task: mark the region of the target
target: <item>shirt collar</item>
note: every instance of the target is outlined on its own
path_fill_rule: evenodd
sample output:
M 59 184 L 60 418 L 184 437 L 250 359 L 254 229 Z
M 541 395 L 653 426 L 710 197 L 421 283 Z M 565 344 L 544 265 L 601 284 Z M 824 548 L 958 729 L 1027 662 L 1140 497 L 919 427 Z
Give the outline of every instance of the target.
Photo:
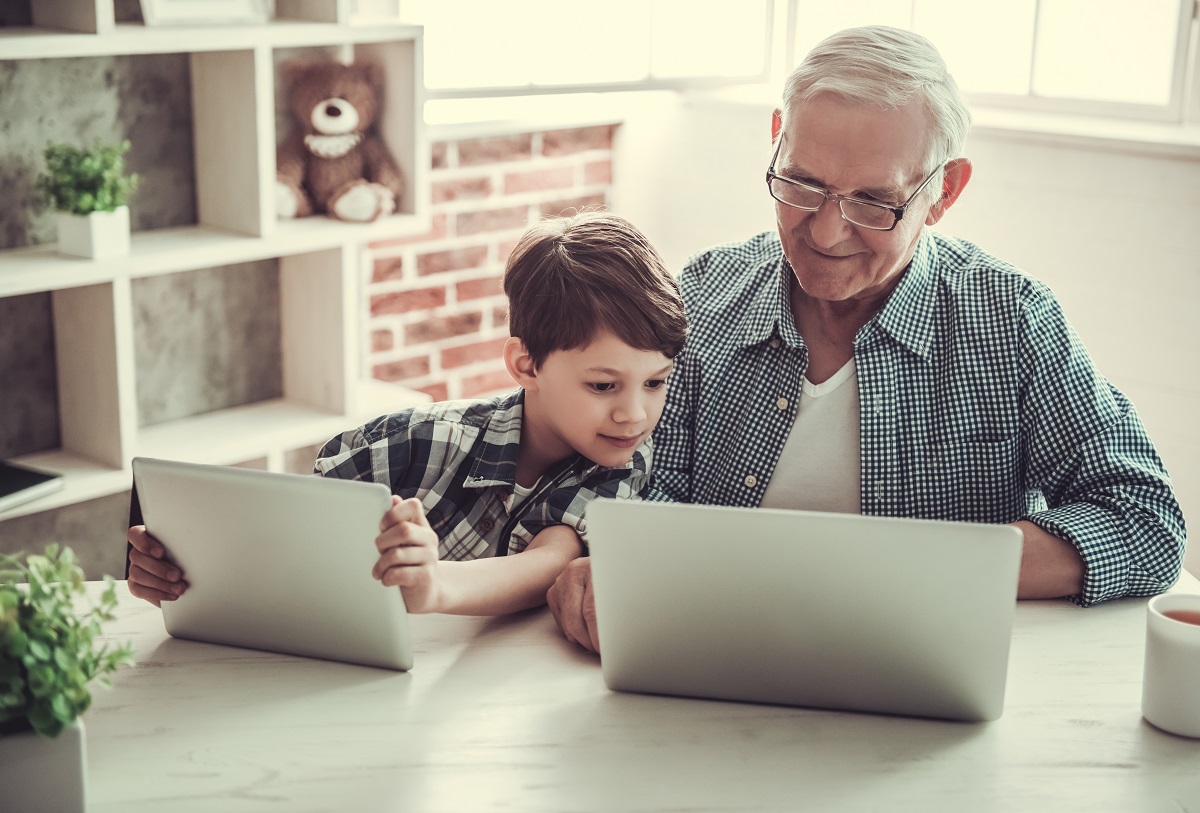
M 745 319 L 740 330 L 735 335 L 736 346 L 747 347 L 759 345 L 775 337 L 779 337 L 792 347 L 800 347 L 801 341 L 791 309 L 791 286 L 794 273 L 782 254 L 782 247 L 776 237 L 774 246 L 779 256 L 772 261 L 770 274 L 763 278 L 769 282 L 756 287 L 750 301 Z
M 873 324 L 909 350 L 924 359 L 928 359 L 931 351 L 936 303 L 936 287 L 933 283 L 937 257 L 936 244 L 928 229 L 923 227 L 914 255 L 897 286 L 877 316 L 864 328 L 864 332 Z

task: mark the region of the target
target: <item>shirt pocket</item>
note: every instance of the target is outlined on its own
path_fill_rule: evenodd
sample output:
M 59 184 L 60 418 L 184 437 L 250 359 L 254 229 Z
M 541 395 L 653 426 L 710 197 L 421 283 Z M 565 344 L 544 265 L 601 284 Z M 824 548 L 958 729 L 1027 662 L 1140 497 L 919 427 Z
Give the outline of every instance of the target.
M 921 513 L 939 519 L 986 522 L 1011 522 L 1020 516 L 1023 494 L 1019 461 L 1020 437 L 1015 433 L 1005 437 L 995 438 L 956 439 L 927 445 L 924 450 L 924 465 L 916 472 L 910 487 L 924 504 Z

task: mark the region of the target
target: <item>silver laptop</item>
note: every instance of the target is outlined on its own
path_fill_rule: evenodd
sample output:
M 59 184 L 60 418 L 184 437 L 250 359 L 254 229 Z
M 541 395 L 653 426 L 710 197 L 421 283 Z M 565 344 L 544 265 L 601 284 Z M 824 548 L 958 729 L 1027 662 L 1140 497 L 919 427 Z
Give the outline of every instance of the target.
M 870 517 L 814 512 L 685 505 L 599 499 L 588 505 L 587 520 L 603 678 L 615 690 L 974 721 L 994 720 L 1002 713 L 1022 542 L 1021 532 L 1009 526 Z
M 176 637 L 399 670 L 413 667 L 405 603 L 398 589 L 384 587 L 370 576 L 377 554 L 374 542 L 381 518 L 391 505 L 389 489 L 384 485 L 136 457 L 133 462 L 134 480 L 144 522 L 183 570 L 190 587 L 179 599 L 161 604 L 166 631 Z

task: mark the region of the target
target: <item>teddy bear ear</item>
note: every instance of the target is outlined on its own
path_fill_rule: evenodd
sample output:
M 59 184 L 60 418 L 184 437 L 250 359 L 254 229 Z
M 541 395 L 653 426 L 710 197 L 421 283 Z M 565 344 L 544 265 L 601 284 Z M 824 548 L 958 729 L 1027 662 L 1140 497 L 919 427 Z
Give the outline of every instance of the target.
M 384 81 L 384 75 L 382 67 L 379 63 L 370 61 L 354 62 L 353 68 L 371 88 L 377 91 L 383 87 Z
M 313 59 L 297 58 L 288 61 L 282 64 L 281 69 L 283 77 L 290 86 L 299 83 L 307 72 L 316 64 Z

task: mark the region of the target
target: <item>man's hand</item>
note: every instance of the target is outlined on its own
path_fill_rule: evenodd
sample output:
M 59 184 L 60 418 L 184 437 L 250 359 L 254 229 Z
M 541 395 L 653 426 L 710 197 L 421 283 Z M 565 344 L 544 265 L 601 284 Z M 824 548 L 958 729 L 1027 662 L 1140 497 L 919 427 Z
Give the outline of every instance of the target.
M 427 613 L 440 611 L 441 591 L 438 579 L 438 537 L 429 524 L 420 501 L 416 499 L 403 500 L 393 494 L 391 508 L 381 519 L 380 532 L 375 541 L 380 555 L 371 574 L 384 585 L 400 587 L 408 613 Z
M 128 528 L 127 539 L 132 547 L 129 553 L 130 564 L 127 585 L 132 595 L 145 600 L 160 608 L 163 601 L 173 601 L 186 590 L 187 584 L 180 569 L 166 560 L 166 549 L 148 533 L 144 524 Z
M 599 653 L 599 646 L 594 599 L 591 586 L 590 558 L 582 557 L 573 560 L 565 567 L 547 592 L 546 599 L 557 624 L 567 639 L 595 653 Z

